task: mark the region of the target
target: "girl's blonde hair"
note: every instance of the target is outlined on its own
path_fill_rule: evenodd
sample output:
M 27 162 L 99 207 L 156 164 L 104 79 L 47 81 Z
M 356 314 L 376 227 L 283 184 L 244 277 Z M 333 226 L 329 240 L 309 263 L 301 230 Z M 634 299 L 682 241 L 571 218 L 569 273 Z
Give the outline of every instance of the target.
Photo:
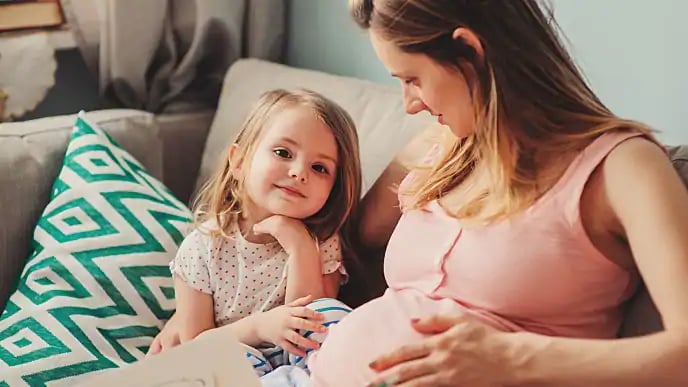
M 254 105 L 243 124 L 234 142 L 239 147 L 230 161 L 226 152 L 216 171 L 202 188 L 193 205 L 196 223 L 200 224 L 209 221 L 217 224 L 217 230 L 211 230 L 212 234 L 226 236 L 230 225 L 240 214 L 245 213 L 245 204 L 247 200 L 242 176 L 248 176 L 249 168 L 263 129 L 271 119 L 279 119 L 279 113 L 285 109 L 300 107 L 311 109 L 317 118 L 330 128 L 337 144 L 338 154 L 337 170 L 332 190 L 323 208 L 318 212 L 304 221 L 309 230 L 318 240 L 323 241 L 337 233 L 348 223 L 349 215 L 357 210 L 361 193 L 361 174 L 358 138 L 354 122 L 348 113 L 334 102 L 315 92 L 303 89 L 291 90 L 278 89 L 264 93 Z M 243 170 L 239 177 L 232 173 L 233 165 L 240 165 Z
M 405 52 L 423 54 L 443 65 L 458 70 L 466 76 L 472 96 L 476 126 L 473 134 L 463 139 L 452 138 L 444 154 L 434 166 L 408 187 L 406 193 L 410 198 L 409 209 L 420 207 L 461 185 L 461 201 L 451 211 L 455 217 L 484 223 L 506 218 L 532 205 L 543 192 L 539 182 L 542 165 L 533 155 L 538 154 L 547 156 L 552 160 L 558 155 L 566 155 L 581 150 L 595 138 L 606 132 L 622 129 L 639 131 L 649 135 L 651 129 L 639 123 L 615 117 L 590 89 L 560 40 L 551 10 L 544 14 L 537 0 L 349 0 L 351 15 L 362 28 L 373 30 Z M 473 48 L 460 39 L 453 39 L 453 31 L 459 27 L 467 28 L 478 36 L 484 51 L 484 57 L 478 56 Z M 477 76 L 468 77 L 467 69 Z

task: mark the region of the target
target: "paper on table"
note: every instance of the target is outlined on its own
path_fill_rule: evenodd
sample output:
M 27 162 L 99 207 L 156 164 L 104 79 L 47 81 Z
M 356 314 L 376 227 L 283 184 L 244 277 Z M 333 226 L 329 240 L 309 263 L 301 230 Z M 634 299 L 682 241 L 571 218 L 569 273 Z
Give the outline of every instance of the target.
M 82 387 L 109 387 L 134 386 L 157 387 L 260 387 L 261 383 L 255 374 L 251 365 L 245 356 L 245 352 L 237 340 L 232 337 L 225 331 L 212 330 L 185 344 L 127 366 L 102 373 L 77 386 Z

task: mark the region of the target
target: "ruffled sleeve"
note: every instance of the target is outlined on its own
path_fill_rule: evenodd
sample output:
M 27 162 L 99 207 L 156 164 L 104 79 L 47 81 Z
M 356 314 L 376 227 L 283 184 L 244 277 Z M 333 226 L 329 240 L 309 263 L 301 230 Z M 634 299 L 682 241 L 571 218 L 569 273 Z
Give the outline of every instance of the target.
M 172 274 L 183 280 L 189 286 L 194 289 L 207 294 L 212 294 L 212 287 L 209 269 L 208 268 L 211 257 L 210 255 L 209 236 L 202 233 L 198 230 L 194 230 L 184 239 L 179 248 L 175 257 L 170 263 L 170 269 Z
M 323 274 L 330 274 L 338 270 L 342 275 L 344 284 L 348 278 L 348 274 L 343 264 L 341 244 L 340 238 L 338 235 L 334 235 L 319 245 L 319 249 L 322 262 L 322 270 Z

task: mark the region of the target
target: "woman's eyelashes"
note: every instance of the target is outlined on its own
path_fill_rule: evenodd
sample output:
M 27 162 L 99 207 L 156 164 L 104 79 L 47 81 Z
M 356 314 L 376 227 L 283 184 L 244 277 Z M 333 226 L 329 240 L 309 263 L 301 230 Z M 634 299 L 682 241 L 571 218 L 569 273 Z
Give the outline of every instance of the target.
M 285 148 L 275 148 L 272 153 L 282 159 L 288 160 L 293 158 L 292 152 Z M 328 168 L 322 164 L 317 163 L 312 166 L 312 168 L 315 172 L 326 175 L 330 173 Z
M 418 85 L 418 83 L 417 78 L 405 78 L 401 80 L 403 81 L 402 82 L 407 85 Z

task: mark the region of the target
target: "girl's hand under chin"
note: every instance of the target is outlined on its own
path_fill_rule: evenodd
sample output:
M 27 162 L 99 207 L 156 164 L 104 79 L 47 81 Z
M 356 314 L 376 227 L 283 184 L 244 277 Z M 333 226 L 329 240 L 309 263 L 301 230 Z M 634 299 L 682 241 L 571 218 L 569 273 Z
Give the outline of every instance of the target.
M 269 234 L 273 236 L 287 253 L 291 255 L 307 246 L 311 246 L 316 249 L 316 243 L 308 231 L 304 223 L 300 220 L 281 215 L 273 215 L 257 223 L 253 227 L 253 232 L 257 234 Z

